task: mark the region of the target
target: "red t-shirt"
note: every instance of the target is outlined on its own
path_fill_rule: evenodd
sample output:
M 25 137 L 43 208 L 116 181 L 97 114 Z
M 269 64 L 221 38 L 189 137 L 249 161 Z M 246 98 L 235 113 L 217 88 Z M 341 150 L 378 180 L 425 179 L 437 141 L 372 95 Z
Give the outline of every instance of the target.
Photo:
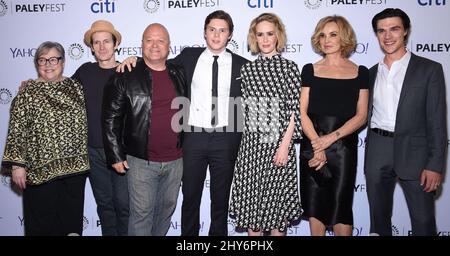
M 178 134 L 171 128 L 171 121 L 174 114 L 178 112 L 178 109 L 171 109 L 171 105 L 172 101 L 177 95 L 173 84 L 169 77 L 168 70 L 160 71 L 151 70 L 153 83 L 151 107 L 149 136 L 148 145 L 148 160 L 156 162 L 167 162 L 175 160 L 182 156 L 182 152 L 181 148 L 177 148 Z

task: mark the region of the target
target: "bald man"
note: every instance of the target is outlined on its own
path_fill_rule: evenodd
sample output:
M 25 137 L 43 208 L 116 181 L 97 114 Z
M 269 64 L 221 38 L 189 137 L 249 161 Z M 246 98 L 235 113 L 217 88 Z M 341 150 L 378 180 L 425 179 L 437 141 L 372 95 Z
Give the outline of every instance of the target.
M 129 189 L 130 211 L 128 231 L 129 235 L 156 236 L 166 235 L 170 225 L 171 217 L 175 209 L 180 187 L 183 167 L 182 153 L 179 130 L 171 126 L 171 118 L 180 110 L 171 108 L 171 103 L 176 97 L 184 95 L 185 81 L 181 67 L 166 62 L 169 54 L 170 38 L 167 30 L 162 24 L 154 23 L 145 28 L 142 38 L 142 46 L 143 58 L 139 60 L 133 70 L 122 73 L 117 73 L 105 88 L 103 104 L 103 115 L 105 150 L 108 163 L 119 173 L 127 172 Z

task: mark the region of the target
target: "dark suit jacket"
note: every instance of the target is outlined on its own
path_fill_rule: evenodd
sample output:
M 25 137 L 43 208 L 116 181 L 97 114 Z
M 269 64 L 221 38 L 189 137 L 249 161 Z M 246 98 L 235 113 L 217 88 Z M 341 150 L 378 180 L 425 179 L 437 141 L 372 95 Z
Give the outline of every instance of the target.
M 445 82 L 442 65 L 434 61 L 412 54 L 407 69 L 401 91 L 397 111 L 394 135 L 394 169 L 399 177 L 403 179 L 414 180 L 419 179 L 421 172 L 425 169 L 441 173 L 444 172 L 446 161 L 447 140 L 446 115 L 446 97 Z M 370 68 L 370 88 L 368 128 L 370 129 L 373 105 L 373 89 L 377 74 L 378 64 Z M 367 148 L 370 147 L 370 132 L 367 132 L 366 156 L 367 158 Z
M 183 67 L 185 72 L 186 82 L 187 87 L 186 90 L 186 95 L 189 100 L 191 99 L 191 84 L 197 62 L 200 56 L 206 48 L 202 47 L 187 47 L 182 50 L 182 52 L 173 59 L 171 61 Z M 238 126 L 242 127 L 242 124 L 239 124 L 243 121 L 242 110 L 240 110 L 241 104 L 239 104 L 229 111 L 229 125 L 234 124 L 233 128 L 227 130 L 231 130 L 234 132 L 227 132 L 227 135 L 230 136 L 230 147 L 233 152 L 232 155 L 236 157 L 238 152 L 242 134 L 242 131 L 238 132 Z M 238 55 L 233 53 L 227 49 L 228 52 L 232 54 L 232 73 L 230 89 L 230 98 L 235 99 L 242 96 L 241 89 L 241 83 L 240 72 L 241 68 L 248 60 Z

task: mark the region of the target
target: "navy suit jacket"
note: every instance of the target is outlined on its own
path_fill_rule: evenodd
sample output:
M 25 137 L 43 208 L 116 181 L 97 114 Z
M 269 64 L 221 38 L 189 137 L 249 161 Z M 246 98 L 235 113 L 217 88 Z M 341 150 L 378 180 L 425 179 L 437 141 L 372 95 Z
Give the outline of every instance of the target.
M 445 82 L 442 65 L 434 61 L 412 54 L 407 68 L 400 95 L 396 118 L 394 137 L 394 170 L 401 179 L 416 180 L 420 178 L 421 172 L 425 169 L 441 173 L 445 171 L 447 143 L 447 115 Z M 368 128 L 370 128 L 373 104 L 373 91 L 378 69 L 378 64 L 370 68 L 370 91 L 368 119 Z M 370 131 L 367 134 L 366 155 L 367 153 L 367 148 L 370 147 Z

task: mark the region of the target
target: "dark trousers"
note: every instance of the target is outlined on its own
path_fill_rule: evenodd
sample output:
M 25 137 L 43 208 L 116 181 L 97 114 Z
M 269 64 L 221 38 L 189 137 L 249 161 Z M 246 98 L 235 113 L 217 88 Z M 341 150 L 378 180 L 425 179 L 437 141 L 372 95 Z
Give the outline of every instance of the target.
M 82 235 L 83 225 L 84 196 L 85 190 L 86 174 L 79 174 L 72 176 L 66 177 L 45 183 L 41 185 L 32 186 L 28 185 L 24 191 L 23 198 L 23 203 L 25 230 L 25 235 L 30 236 L 42 235 L 51 236 L 65 236 L 72 232 Z
M 200 214 L 200 208 L 207 168 L 209 165 L 210 177 L 210 190 L 211 208 L 210 213 L 211 222 L 209 230 L 209 235 L 226 236 L 228 233 L 227 228 L 229 196 L 235 161 L 232 150 L 234 141 L 230 139 L 228 134 L 223 132 L 191 132 L 185 134 L 183 148 L 183 168 L 182 187 L 183 199 L 181 217 L 181 236 L 199 236 Z
M 393 138 L 381 136 L 369 130 L 370 134 L 370 139 L 367 145 L 367 152 L 365 162 L 365 172 L 370 213 L 370 233 L 376 233 L 383 236 L 392 236 L 392 225 L 391 221 L 393 206 L 393 201 L 394 191 L 397 180 L 397 174 L 395 173 L 394 166 Z M 412 235 L 427 236 L 437 235 L 436 229 L 434 199 L 434 193 L 430 193 L 424 192 L 419 180 L 406 180 L 398 178 L 399 183 L 403 190 L 411 219 Z
M 129 204 L 128 186 L 127 175 L 119 174 L 114 170 L 108 166 L 107 167 L 105 154 L 103 148 L 98 148 L 88 147 L 89 157 L 91 169 L 89 175 L 90 182 L 97 207 L 97 213 L 100 219 L 102 235 L 107 236 L 126 236 L 128 232 Z

